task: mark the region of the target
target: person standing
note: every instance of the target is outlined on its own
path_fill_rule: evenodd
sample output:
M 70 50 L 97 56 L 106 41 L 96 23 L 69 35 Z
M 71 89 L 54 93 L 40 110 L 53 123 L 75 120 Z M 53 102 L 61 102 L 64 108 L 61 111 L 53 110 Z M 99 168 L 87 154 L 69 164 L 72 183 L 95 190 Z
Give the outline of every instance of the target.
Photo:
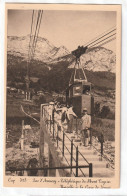
M 81 119 L 81 126 L 83 138 L 83 142 L 85 146 L 88 146 L 88 144 L 90 141 L 90 133 L 91 121 L 91 117 L 92 116 L 88 115 L 87 110 L 87 108 L 84 108 L 83 111 L 83 117 Z
M 48 114 L 52 122 L 54 121 L 54 117 L 55 109 L 55 103 L 53 102 L 49 102 L 48 110 Z
M 64 107 L 61 108 L 61 120 L 62 128 L 64 132 L 67 132 L 68 128 L 68 118 L 67 114 L 68 108 L 64 106 Z
M 71 133 L 73 132 L 73 128 L 74 118 L 78 116 L 74 113 L 73 108 L 73 106 L 72 106 L 70 107 L 69 107 L 67 111 L 68 121 L 68 132 Z

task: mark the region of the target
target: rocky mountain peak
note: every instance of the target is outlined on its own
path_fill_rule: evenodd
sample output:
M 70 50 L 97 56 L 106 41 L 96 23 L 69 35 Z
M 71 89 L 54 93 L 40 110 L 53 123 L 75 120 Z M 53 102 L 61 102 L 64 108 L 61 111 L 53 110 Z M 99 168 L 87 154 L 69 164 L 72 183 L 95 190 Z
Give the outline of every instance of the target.
M 92 71 L 104 71 L 115 72 L 116 60 L 116 56 L 113 51 L 107 49 L 103 47 L 96 47 L 94 48 L 90 48 L 86 53 L 81 56 L 80 61 L 82 66 L 86 69 Z M 47 66 L 50 64 L 56 65 L 58 63 L 62 61 L 62 62 L 66 62 L 66 61 L 70 62 L 69 68 L 73 68 L 75 66 L 75 62 L 71 63 L 74 57 L 73 57 L 65 46 L 56 47 L 49 41 L 46 38 L 38 37 L 34 59 L 37 60 L 41 61 L 47 64 Z M 23 57 L 26 61 L 28 57 L 28 51 L 30 38 L 30 34 L 25 36 L 20 36 L 22 37 L 14 36 L 8 36 L 8 40 L 7 44 L 8 54 L 10 54 L 16 56 Z

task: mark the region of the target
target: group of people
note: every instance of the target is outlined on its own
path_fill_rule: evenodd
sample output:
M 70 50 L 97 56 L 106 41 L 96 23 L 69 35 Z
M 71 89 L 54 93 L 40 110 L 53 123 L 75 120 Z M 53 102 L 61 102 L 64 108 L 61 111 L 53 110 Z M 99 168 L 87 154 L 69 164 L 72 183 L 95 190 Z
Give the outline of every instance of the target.
M 48 107 L 47 110 L 49 117 L 50 115 L 50 120 L 53 120 L 57 122 L 58 129 L 61 133 L 61 130 L 66 132 L 69 133 L 73 133 L 73 132 L 76 128 L 74 127 L 75 123 L 74 122 L 76 118 L 78 118 L 74 111 L 73 110 L 73 106 L 62 106 L 58 103 L 52 102 L 50 102 Z M 91 117 L 92 116 L 88 115 L 87 108 L 84 108 L 83 111 L 81 119 L 78 119 L 78 129 L 81 131 L 77 132 L 81 135 L 82 141 L 83 142 L 86 147 L 89 142 L 90 144 L 90 133 L 91 121 Z

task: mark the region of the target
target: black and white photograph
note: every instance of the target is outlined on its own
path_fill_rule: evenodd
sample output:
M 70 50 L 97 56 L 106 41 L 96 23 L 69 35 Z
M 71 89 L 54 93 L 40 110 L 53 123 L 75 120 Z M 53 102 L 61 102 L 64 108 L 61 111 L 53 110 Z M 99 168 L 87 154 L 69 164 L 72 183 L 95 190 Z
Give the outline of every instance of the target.
M 33 9 L 27 7 L 26 9 L 7 9 L 6 62 L 6 119 L 5 142 L 5 177 L 49 177 L 66 177 L 66 179 L 95 179 L 114 179 L 118 174 L 120 158 L 118 158 L 120 145 L 119 137 L 120 133 L 120 118 L 118 113 L 120 112 L 119 102 L 120 96 L 119 82 L 120 74 L 120 27 L 118 21 L 118 11 L 114 9 L 100 9 L 98 4 L 98 9 L 93 9 L 92 4 L 90 9 L 77 9 L 75 4 L 74 9 L 62 9 L 60 8 L 46 9 L 42 7 Z M 60 188 L 65 188 L 63 183 Z

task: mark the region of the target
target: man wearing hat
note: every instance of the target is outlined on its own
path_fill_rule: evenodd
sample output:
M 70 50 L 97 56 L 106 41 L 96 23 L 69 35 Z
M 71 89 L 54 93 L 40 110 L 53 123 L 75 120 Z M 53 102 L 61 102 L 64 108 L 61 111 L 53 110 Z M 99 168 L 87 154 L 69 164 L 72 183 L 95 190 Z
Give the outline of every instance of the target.
M 84 108 L 83 111 L 83 117 L 81 119 L 81 126 L 83 137 L 83 142 L 86 147 L 90 141 L 90 131 L 91 121 L 91 117 L 92 116 L 88 115 L 87 110 L 87 108 Z

